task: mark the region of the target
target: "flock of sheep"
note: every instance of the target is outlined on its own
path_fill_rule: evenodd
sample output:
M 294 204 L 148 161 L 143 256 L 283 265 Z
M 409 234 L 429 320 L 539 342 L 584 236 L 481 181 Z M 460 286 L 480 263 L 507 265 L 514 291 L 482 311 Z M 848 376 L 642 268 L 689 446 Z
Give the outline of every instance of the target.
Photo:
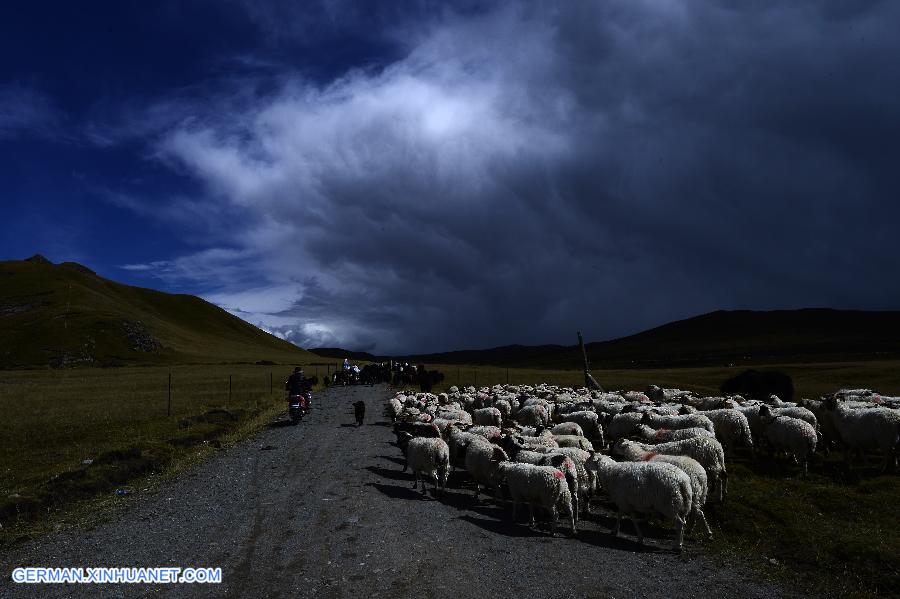
M 591 499 L 603 492 L 618 509 L 615 535 L 619 534 L 623 514 L 631 518 L 641 544 L 644 538 L 637 517 L 657 515 L 675 524 L 674 550 L 682 550 L 684 532 L 700 522 L 709 538 L 713 535 L 702 511 L 708 497 L 724 502 L 728 479 L 726 460 L 739 448 L 766 448 L 770 454 L 784 454 L 797 463 L 805 476 L 809 459 L 817 449 L 845 448 L 848 464 L 853 454 L 871 450 L 883 451 L 883 468 L 895 468 L 900 435 L 900 398 L 884 397 L 867 390 L 843 390 L 817 400 L 784 403 L 772 394 L 767 401 L 747 400 L 740 396 L 700 397 L 686 391 L 651 386 L 646 392 L 603 392 L 544 385 L 530 386 L 500 385 L 478 389 L 450 387 L 448 394 L 400 392 L 386 402 L 386 412 L 393 421 L 397 441 L 415 478 L 414 488 L 430 479 L 437 488 L 444 488 L 452 469 L 464 467 L 473 481 L 476 500 L 482 488 L 492 489 L 498 502 L 504 487 L 512 501 L 513 520 L 520 502 L 527 505 L 533 527 L 535 508 L 543 508 L 549 515 L 554 535 L 560 514 L 564 515 L 574 536 L 580 516 L 590 512 Z

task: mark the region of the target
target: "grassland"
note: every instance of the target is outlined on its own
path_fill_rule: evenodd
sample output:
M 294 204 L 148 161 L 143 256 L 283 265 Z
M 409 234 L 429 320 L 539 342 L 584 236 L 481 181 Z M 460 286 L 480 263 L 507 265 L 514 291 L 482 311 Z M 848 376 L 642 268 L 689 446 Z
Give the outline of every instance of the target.
M 27 525 L 44 516 L 46 510 L 65 509 L 78 500 L 110 492 L 140 476 L 165 470 L 201 448 L 218 445 L 222 437 L 263 424 L 284 407 L 283 382 L 291 368 L 283 366 L 225 365 L 91 369 L 0 371 L 0 472 L 0 538 L 8 541 L 19 533 L 16 523 Z M 307 374 L 324 373 L 326 367 L 306 365 Z M 169 376 L 171 372 L 171 408 L 169 404 Z
M 239 436 L 266 424 L 284 406 L 280 383 L 290 370 L 283 366 L 228 365 L 92 369 L 0 371 L 0 475 L 1 545 L 59 518 L 81 500 L 110 495 L 115 488 L 132 484 L 149 473 L 170 471 L 230 436 Z M 849 472 L 835 453 L 814 463 L 809 478 L 799 479 L 794 466 L 763 458 L 758 462 L 743 454 L 730 467 L 730 493 L 725 507 L 710 505 L 707 513 L 716 534 L 708 549 L 724 561 L 745 560 L 767 577 L 774 577 L 812 593 L 863 597 L 896 594 L 900 586 L 900 523 L 896 507 L 900 498 L 900 476 L 879 474 L 873 464 Z M 812 364 L 784 364 L 776 366 L 793 375 L 799 397 L 814 397 L 842 386 L 874 388 L 885 394 L 900 394 L 900 360 Z M 633 370 L 594 370 L 594 375 L 607 389 L 645 389 L 650 383 L 714 394 L 720 382 L 736 373 L 740 368 L 682 368 Z M 581 371 L 513 369 L 480 366 L 428 365 L 445 372 L 445 380 L 435 391 L 454 385 L 544 382 L 576 386 L 582 383 Z M 168 374 L 172 374 L 171 416 L 167 416 Z M 316 374 L 316 366 L 305 366 L 307 373 Z M 81 463 L 93 458 L 90 467 Z
M 873 360 L 871 361 L 781 364 L 755 366 L 759 368 L 775 368 L 785 371 L 793 377 L 798 397 L 814 398 L 842 387 L 858 387 L 871 388 L 890 395 L 900 395 L 900 360 Z M 651 384 L 667 387 L 688 389 L 705 394 L 719 394 L 718 388 L 722 381 L 743 371 L 745 367 L 706 367 L 702 368 L 628 369 L 593 370 L 594 377 L 607 389 L 627 389 L 644 390 Z M 505 368 L 500 367 L 439 364 L 427 366 L 445 373 L 445 381 L 435 388 L 437 393 L 454 385 L 490 385 L 498 383 L 531 384 L 542 382 L 564 386 L 583 386 L 582 370 L 560 370 Z

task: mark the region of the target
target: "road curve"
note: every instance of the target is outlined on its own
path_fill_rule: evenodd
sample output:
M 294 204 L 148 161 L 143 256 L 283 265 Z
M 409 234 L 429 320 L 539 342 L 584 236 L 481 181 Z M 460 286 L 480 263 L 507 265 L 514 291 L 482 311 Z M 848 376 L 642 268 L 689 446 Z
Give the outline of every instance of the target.
M 736 569 L 715 567 L 691 542 L 682 556 L 638 546 L 631 537 L 615 539 L 608 534 L 610 518 L 596 515 L 583 522 L 577 538 L 571 538 L 565 528 L 558 538 L 509 521 L 509 511 L 487 503 L 476 504 L 462 474 L 438 499 L 411 491 L 411 474 L 400 472 L 402 460 L 382 413 L 382 402 L 389 392 L 385 387 L 333 388 L 316 395 L 312 413 L 297 427 L 274 425 L 166 484 L 156 492 L 127 498 L 133 504 L 118 518 L 85 531 L 58 532 L 16 547 L 0 557 L 0 597 L 194 597 L 198 596 L 366 598 L 387 597 L 527 597 L 531 598 L 670 597 L 781 597 L 784 591 L 752 580 Z M 16 566 L 221 566 L 224 581 L 217 585 L 15 585 L 9 575 Z M 362 398 L 367 404 L 366 425 L 355 428 L 351 403 Z

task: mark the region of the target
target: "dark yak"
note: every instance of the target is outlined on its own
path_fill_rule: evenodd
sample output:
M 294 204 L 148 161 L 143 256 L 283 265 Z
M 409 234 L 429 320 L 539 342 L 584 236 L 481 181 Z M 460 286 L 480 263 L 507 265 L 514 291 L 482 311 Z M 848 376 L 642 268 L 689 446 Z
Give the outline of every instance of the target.
M 739 394 L 745 397 L 762 401 L 767 401 L 772 394 L 776 395 L 783 401 L 793 401 L 794 395 L 794 385 L 790 376 L 780 371 L 759 371 L 751 369 L 745 371 L 738 375 L 723 382 L 719 390 L 725 394 Z

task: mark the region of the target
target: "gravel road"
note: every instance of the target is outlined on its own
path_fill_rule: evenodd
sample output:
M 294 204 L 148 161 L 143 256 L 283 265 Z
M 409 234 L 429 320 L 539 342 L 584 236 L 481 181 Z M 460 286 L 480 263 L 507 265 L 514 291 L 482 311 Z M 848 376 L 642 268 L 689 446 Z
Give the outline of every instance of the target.
M 695 543 L 688 543 L 681 557 L 654 547 L 640 548 L 630 535 L 631 526 L 623 525 L 624 538 L 614 539 L 608 534 L 611 518 L 596 515 L 582 522 L 577 539 L 570 537 L 566 528 L 554 539 L 545 528 L 537 531 L 510 521 L 509 512 L 485 501 L 476 504 L 462 474 L 442 496 L 423 498 L 411 489 L 412 475 L 400 472 L 403 462 L 381 408 L 389 390 L 384 387 L 333 388 L 315 395 L 313 410 L 297 428 L 275 423 L 251 439 L 218 455 L 153 492 L 122 499 L 132 504 L 117 518 L 87 531 L 58 532 L 20 546 L 0 557 L 0 597 L 156 597 L 232 596 L 237 597 L 519 597 L 538 598 L 649 597 L 783 597 L 781 590 L 748 579 L 744 572 L 716 567 L 701 555 Z M 14 585 L 9 575 L 16 566 L 221 566 L 224 580 L 220 585 Z M 355 428 L 351 403 L 362 398 L 367 404 L 366 425 Z

